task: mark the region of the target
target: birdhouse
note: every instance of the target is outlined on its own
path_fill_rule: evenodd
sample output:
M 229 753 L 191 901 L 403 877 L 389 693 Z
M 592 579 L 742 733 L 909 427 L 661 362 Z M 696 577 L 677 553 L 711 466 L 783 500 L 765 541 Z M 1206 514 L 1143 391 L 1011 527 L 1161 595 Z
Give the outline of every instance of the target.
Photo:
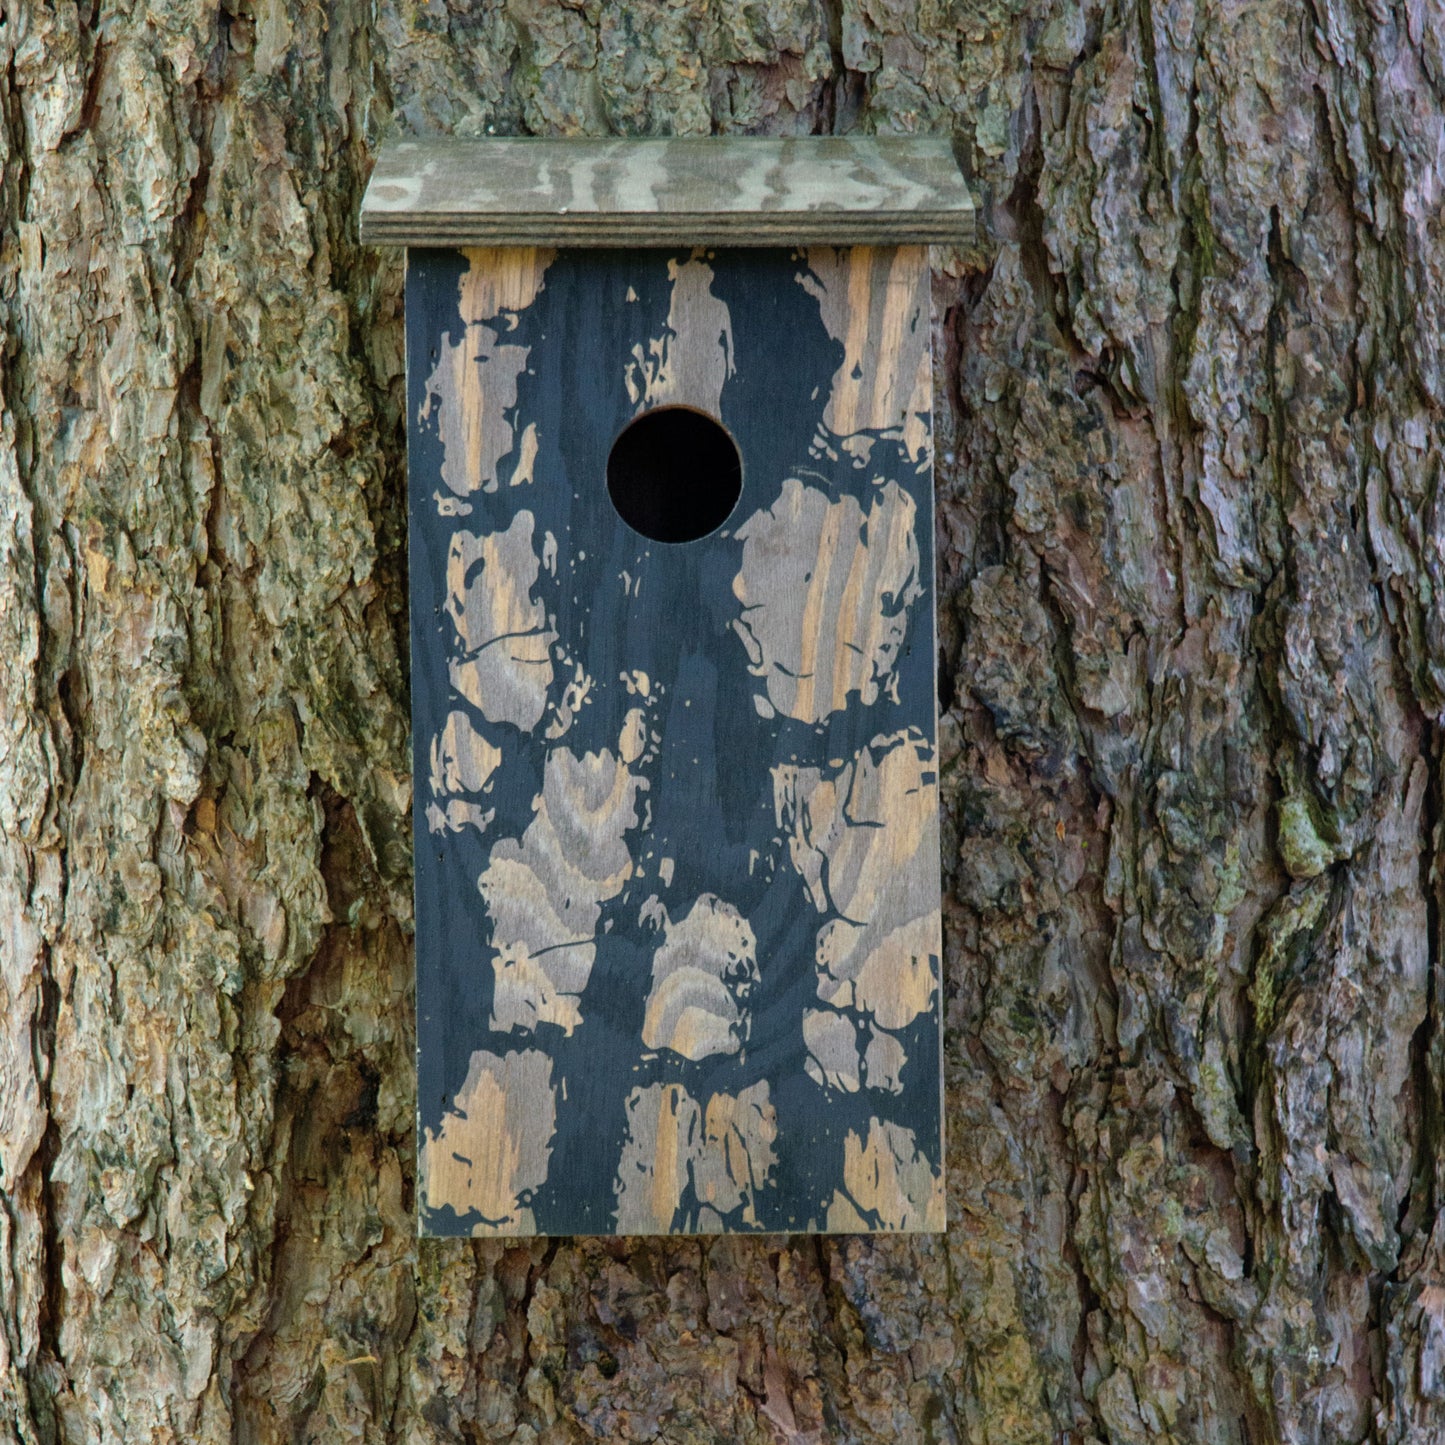
M 928 242 L 968 237 L 972 207 L 947 141 L 908 139 L 406 142 L 384 151 L 362 207 L 363 239 L 405 245 L 416 908 L 419 1213 L 425 1235 L 920 1231 L 942 1229 L 941 987 Z

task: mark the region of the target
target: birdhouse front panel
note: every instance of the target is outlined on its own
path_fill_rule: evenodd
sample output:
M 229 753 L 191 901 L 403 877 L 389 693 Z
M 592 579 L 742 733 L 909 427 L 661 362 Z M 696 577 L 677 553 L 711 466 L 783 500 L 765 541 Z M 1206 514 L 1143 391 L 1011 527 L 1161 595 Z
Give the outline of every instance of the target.
M 419 1209 L 424 1233 L 486 1235 L 938 1230 L 944 1226 L 929 293 L 925 247 L 784 249 L 411 250 L 407 276 L 418 987 Z

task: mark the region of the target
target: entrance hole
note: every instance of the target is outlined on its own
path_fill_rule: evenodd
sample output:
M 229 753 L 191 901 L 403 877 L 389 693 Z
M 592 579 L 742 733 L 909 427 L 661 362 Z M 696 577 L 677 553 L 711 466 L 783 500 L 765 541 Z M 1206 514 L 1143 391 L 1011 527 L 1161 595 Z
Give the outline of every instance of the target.
M 704 413 L 684 406 L 667 406 L 645 412 L 627 425 L 615 439 L 607 461 L 607 487 L 613 506 L 625 522 L 643 536 L 659 542 L 682 543 L 700 539 L 720 527 L 738 502 L 742 484 L 741 459 L 736 445 L 722 424 Z

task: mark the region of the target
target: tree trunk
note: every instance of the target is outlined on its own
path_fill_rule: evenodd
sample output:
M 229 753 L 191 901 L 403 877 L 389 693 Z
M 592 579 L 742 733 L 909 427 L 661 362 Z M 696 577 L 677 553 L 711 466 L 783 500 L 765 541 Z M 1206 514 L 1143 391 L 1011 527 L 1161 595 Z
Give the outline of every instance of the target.
M 0 461 L 0 1442 L 866 1442 L 1422 1441 L 1445 1434 L 1445 1040 L 1440 1032 L 1442 728 L 1445 717 L 1445 241 L 1445 24 L 1437 7 L 1341 0 L 1173 3 L 624 0 L 186 4 L 11 3 L 0 25 L 0 320 L 4 361 Z M 947 1237 L 528 1243 L 415 1242 L 400 254 L 356 245 L 357 202 L 376 146 L 392 132 L 686 132 L 955 131 L 969 152 L 985 218 L 976 249 L 935 255 L 950 1220 Z

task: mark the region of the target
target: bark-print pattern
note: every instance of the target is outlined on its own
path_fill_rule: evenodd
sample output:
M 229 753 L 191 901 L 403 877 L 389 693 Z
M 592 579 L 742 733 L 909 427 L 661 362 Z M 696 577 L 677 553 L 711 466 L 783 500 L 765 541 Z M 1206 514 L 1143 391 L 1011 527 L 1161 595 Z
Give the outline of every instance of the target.
M 920 737 L 875 737 L 856 758 L 835 772 L 785 765 L 773 770 L 778 824 L 789 833 L 789 852 L 815 906 L 828 917 L 817 936 L 818 997 L 833 1007 L 854 1009 L 887 1029 L 903 1028 L 930 1007 L 940 947 L 936 901 L 920 862 L 937 854 L 937 789 L 931 749 Z
M 928 423 L 925 256 L 919 251 L 795 253 L 499 253 L 493 279 L 485 253 L 416 253 L 409 264 L 414 734 L 417 757 L 419 1081 L 423 1229 L 434 1233 L 656 1233 L 941 1228 L 938 899 Z M 744 492 L 728 524 L 694 544 L 653 544 L 622 523 L 605 491 L 611 441 L 642 410 L 680 403 L 719 417 L 743 456 Z M 470 362 L 449 362 L 444 389 L 431 354 L 450 335 L 469 336 Z M 677 457 L 677 486 L 692 484 L 688 457 Z
M 558 747 L 547 756 L 542 793 L 535 801 L 535 815 L 520 840 L 503 839 L 494 846 L 478 885 L 490 919 L 495 986 L 491 1028 L 532 1032 L 541 1023 L 556 1024 L 568 1034 L 581 1022 L 578 1001 L 590 975 L 595 955 L 595 931 L 604 903 L 618 895 L 634 870 L 623 835 L 636 824 L 639 781 L 609 750 L 577 757 L 566 747 Z
M 911 253 L 905 248 L 815 248 L 809 252 L 809 267 L 797 280 L 817 301 L 828 333 L 845 348 L 833 378 L 822 420 L 822 427 L 857 466 L 866 466 L 878 440 L 900 442 L 913 462 L 930 460 L 931 363 L 927 309 L 918 305 Z M 888 355 L 894 364 L 880 368 L 872 358 Z
M 490 789 L 492 777 L 501 761 L 501 751 L 474 728 L 467 714 L 459 709 L 448 714 L 442 731 L 432 738 L 430 746 L 431 765 L 428 780 L 432 798 L 425 807 L 428 829 L 432 832 L 472 827 L 485 832 L 495 813 L 485 806 L 484 796 Z
M 937 783 L 932 750 L 920 736 L 875 737 L 853 760 L 834 770 L 781 765 L 773 773 L 778 824 L 789 837 L 790 856 L 824 922 L 816 935 L 816 983 L 819 1005 L 804 1012 L 805 1071 L 828 1089 L 875 1096 L 901 1094 L 909 1052 L 899 1033 L 935 1006 L 941 955 L 940 921 L 924 861 L 938 856 Z M 870 1226 L 891 1229 L 943 1227 L 942 1182 L 933 1178 L 910 1130 L 875 1117 L 869 1120 L 866 1143 L 851 1131 L 846 1142 L 844 1182 L 828 1209 L 828 1228 L 843 1230 Z
M 525 426 L 518 446 L 512 427 L 519 379 L 527 363 L 528 347 L 504 339 L 514 323 L 515 313 L 530 305 L 540 290 L 552 252 L 519 248 L 486 253 L 486 263 L 473 265 L 461 280 L 456 326 L 433 338 L 434 367 L 427 380 L 427 397 L 418 419 L 425 423 L 435 416 L 445 449 L 438 476 L 455 498 L 497 489 L 501 459 L 513 453 L 508 480 L 513 485 L 530 482 L 538 445 L 535 428 Z M 470 384 L 478 365 L 487 368 L 487 386 Z M 438 506 L 457 508 L 458 503 L 436 491 Z
M 751 927 L 735 908 L 711 895 L 703 895 L 679 922 L 665 924 L 665 938 L 652 958 L 652 987 L 647 999 L 642 1041 L 649 1049 L 668 1049 L 694 1062 L 717 1053 L 735 1054 L 747 1038 L 751 1022 L 746 1003 L 758 976 L 755 938 Z
M 695 253 L 685 262 L 668 262 L 671 297 L 666 324 L 661 334 L 635 344 L 625 370 L 625 386 L 640 411 L 666 404 L 691 406 L 716 416 L 720 412 L 723 387 L 735 371 L 730 314 L 727 305 L 711 292 L 713 271 L 701 254 Z
M 818 723 L 846 706 L 851 693 L 871 705 L 882 690 L 894 688 L 893 666 L 907 633 L 909 611 L 923 594 L 913 500 L 893 482 L 887 482 L 869 499 L 866 514 L 851 495 L 833 502 L 828 493 L 790 476 L 774 506 L 747 519 L 736 534 L 744 543 L 741 568 L 732 586 L 743 611 L 733 626 L 748 655 L 750 673 L 764 680 L 765 693 L 754 693 L 754 706 L 764 718 L 776 712 L 805 723 Z
M 828 1209 L 828 1229 L 840 1232 L 855 1232 L 873 1228 L 896 1230 L 941 1228 L 944 1210 L 943 1183 L 918 1147 L 911 1131 L 876 1118 L 870 1121 L 866 1141 L 850 1131 L 846 1141 L 843 1182 Z
M 717 1092 L 702 1109 L 681 1084 L 655 1085 L 636 1090 L 628 1099 L 629 1131 L 618 1172 L 617 1233 L 716 1233 L 755 1229 L 759 1226 L 758 1194 L 769 1185 L 776 1160 L 777 1121 L 766 1080 L 758 1082 L 736 1096 Z
M 546 1178 L 557 1103 L 551 1083 L 552 1062 L 545 1053 L 532 1049 L 499 1056 L 486 1050 L 471 1055 L 467 1076 L 435 1134 L 428 1128 L 421 1142 L 421 1163 L 430 1207 L 446 1205 L 459 1212 L 477 1211 L 487 1231 L 534 1233 L 535 1221 L 523 1202 Z
M 453 534 L 448 554 L 446 611 L 455 626 L 458 644 L 448 663 L 452 687 L 491 723 L 511 723 L 525 731 L 535 726 L 544 712 L 553 676 L 551 645 L 557 638 L 546 626 L 546 612 L 532 594 L 542 565 L 533 548 L 534 519 L 529 511 L 519 511 L 505 531 L 478 536 L 464 529 Z

